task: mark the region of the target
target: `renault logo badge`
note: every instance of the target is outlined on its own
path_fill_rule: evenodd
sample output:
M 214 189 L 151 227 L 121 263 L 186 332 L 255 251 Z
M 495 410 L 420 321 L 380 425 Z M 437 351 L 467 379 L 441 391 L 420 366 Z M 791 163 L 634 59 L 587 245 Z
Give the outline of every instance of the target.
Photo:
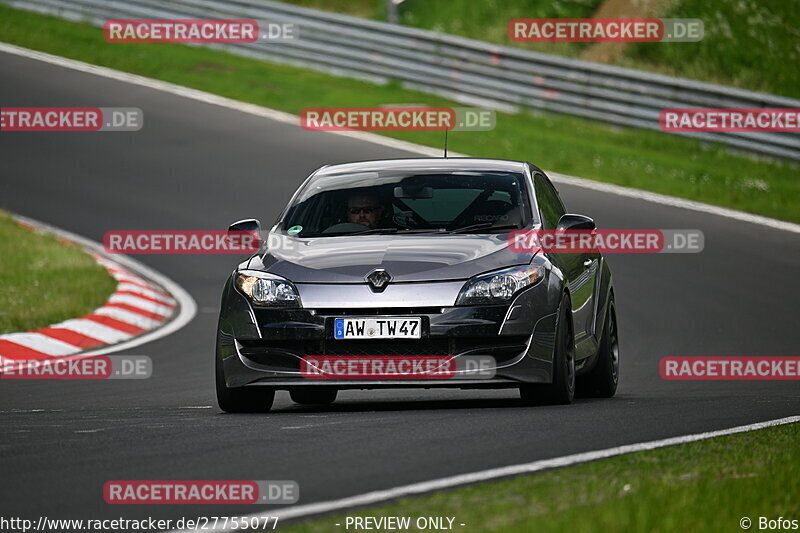
M 365 278 L 370 285 L 373 291 L 378 292 L 382 292 L 392 279 L 389 273 L 383 268 L 372 270 Z

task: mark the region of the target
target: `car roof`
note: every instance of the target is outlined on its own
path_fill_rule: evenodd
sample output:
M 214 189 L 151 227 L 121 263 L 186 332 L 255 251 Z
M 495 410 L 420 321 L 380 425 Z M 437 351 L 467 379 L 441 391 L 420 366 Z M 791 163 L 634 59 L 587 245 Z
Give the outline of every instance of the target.
M 524 172 L 526 162 L 496 159 L 454 157 L 452 158 L 417 158 L 381 160 L 354 162 L 327 166 L 319 169 L 314 176 L 321 176 L 365 172 L 371 172 L 391 170 L 429 172 L 459 170 L 465 171 Z

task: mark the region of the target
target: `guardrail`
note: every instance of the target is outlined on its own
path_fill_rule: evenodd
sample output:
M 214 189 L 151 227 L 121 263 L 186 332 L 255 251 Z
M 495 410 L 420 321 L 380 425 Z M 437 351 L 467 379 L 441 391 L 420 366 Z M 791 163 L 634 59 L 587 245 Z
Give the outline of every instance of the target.
M 263 41 L 250 44 L 220 44 L 208 45 L 238 54 L 376 81 L 399 80 L 418 90 L 440 94 L 469 105 L 481 105 L 509 111 L 537 109 L 579 116 L 612 124 L 659 130 L 659 112 L 665 108 L 710 107 L 715 108 L 800 108 L 800 100 L 717 85 L 496 45 L 434 32 L 318 11 L 264 0 L 42 0 L 0 0 L 7 5 L 90 22 L 98 26 L 110 18 L 246 18 L 272 22 L 289 22 L 299 25 L 299 39 L 291 41 Z M 738 150 L 800 160 L 800 134 L 757 132 L 693 132 L 678 134 L 721 143 Z

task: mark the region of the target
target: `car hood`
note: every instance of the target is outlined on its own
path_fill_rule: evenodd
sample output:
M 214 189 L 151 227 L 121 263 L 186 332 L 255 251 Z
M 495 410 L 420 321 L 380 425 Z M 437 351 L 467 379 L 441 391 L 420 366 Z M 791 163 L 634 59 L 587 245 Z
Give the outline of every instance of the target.
M 510 266 L 529 264 L 534 254 L 513 252 L 508 246 L 508 234 L 474 235 L 368 235 L 299 239 L 273 233 L 269 236 L 267 252 L 250 262 L 249 268 L 261 269 L 284 277 L 296 283 L 364 283 L 365 276 L 376 268 L 384 268 L 395 282 L 455 280 L 467 279 L 478 274 Z

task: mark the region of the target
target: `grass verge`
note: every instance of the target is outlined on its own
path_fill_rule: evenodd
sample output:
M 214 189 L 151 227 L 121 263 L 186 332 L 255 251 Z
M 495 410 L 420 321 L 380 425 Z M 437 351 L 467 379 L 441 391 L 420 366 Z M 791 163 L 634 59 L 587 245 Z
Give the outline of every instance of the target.
M 464 0 L 433 1 L 427 0 L 406 0 L 398 6 L 399 24 L 456 35 L 503 45 L 574 57 L 578 57 L 590 43 L 527 43 L 511 41 L 508 34 L 508 21 L 519 18 L 591 18 L 598 7 L 602 4 L 602 0 L 503 0 L 499 2 Z M 385 22 L 388 18 L 385 0 L 282 0 L 289 4 Z
M 797 481 L 800 470 L 800 424 L 791 424 L 767 429 L 627 455 L 497 482 L 489 482 L 425 496 L 403 499 L 391 504 L 282 527 L 284 533 L 327 533 L 346 530 L 346 517 L 411 517 L 411 531 L 419 531 L 413 525 L 417 517 L 454 517 L 454 531 L 511 533 L 515 532 L 560 533 L 567 531 L 574 533 L 621 531 L 654 533 L 740 531 L 740 519 L 747 516 L 752 522 L 752 530 L 758 531 L 759 517 L 774 519 L 779 517 L 800 518 L 800 490 Z M 364 531 L 351 526 L 348 531 Z
M 84 315 L 103 305 L 116 288 L 116 280 L 79 247 L 65 244 L 52 235 L 37 232 L 21 227 L 6 213 L 0 211 L 0 313 L 0 334 L 33 330 L 72 318 Z
M 798 71 L 786 66 L 800 62 L 800 48 L 796 44 L 800 35 L 800 10 L 795 2 L 779 0 L 671 0 L 661 3 L 654 16 L 668 18 L 700 18 L 704 23 L 704 39 L 696 43 L 639 43 L 625 48 L 622 54 L 614 57 L 613 62 L 618 65 L 735 86 L 742 88 L 800 98 Z M 501 9 L 497 2 L 477 2 L 473 0 L 407 0 L 399 6 L 400 22 L 405 25 L 449 33 L 508 46 L 530 49 L 546 53 L 577 57 L 587 48 L 588 43 L 521 43 L 510 40 L 507 30 L 509 20 L 517 18 L 591 18 L 605 1 L 599 0 L 503 0 Z M 284 0 L 289 3 L 382 21 L 387 21 L 384 0 Z M 616 2 L 623 7 L 626 2 Z
M 767 160 L 731 153 L 723 147 L 665 133 L 614 127 L 582 119 L 544 113 L 498 114 L 496 130 L 484 133 L 467 132 L 450 135 L 449 150 L 475 156 L 528 160 L 544 168 L 578 176 L 700 201 L 800 223 L 800 166 L 792 163 Z M 405 89 L 396 83 L 380 86 L 356 80 L 331 76 L 307 70 L 273 64 L 205 48 L 166 44 L 113 44 L 104 42 L 100 28 L 0 6 L 0 40 L 22 46 L 146 76 L 294 113 L 306 107 L 345 106 L 374 106 L 392 103 L 420 103 L 435 106 L 457 105 L 445 99 Z M 390 132 L 388 136 L 436 147 L 442 146 L 442 134 L 427 132 Z M 6 105 L 26 105 L 21 102 L 2 102 Z

